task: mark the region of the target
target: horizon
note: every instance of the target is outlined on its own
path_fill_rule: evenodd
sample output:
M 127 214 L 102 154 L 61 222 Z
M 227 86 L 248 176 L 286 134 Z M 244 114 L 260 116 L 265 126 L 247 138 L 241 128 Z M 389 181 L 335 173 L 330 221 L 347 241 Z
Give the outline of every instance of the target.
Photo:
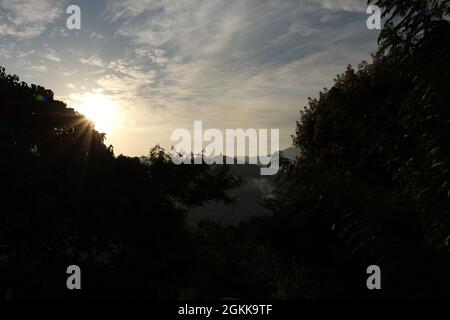
M 194 120 L 202 120 L 207 128 L 227 129 L 280 128 L 280 150 L 292 146 L 291 138 L 300 112 L 307 103 L 308 97 L 316 97 L 323 88 L 332 86 L 332 78 L 343 72 L 348 64 L 357 65 L 364 60 L 370 60 L 370 54 L 377 49 L 378 30 L 369 30 L 366 26 L 367 14 L 365 1 L 354 0 L 328 1 L 301 0 L 301 5 L 294 1 L 207 1 L 193 0 L 177 3 L 169 0 L 151 1 L 146 0 L 117 2 L 104 0 L 97 2 L 79 1 L 75 4 L 81 8 L 81 30 L 67 30 L 66 26 L 68 1 L 45 0 L 39 2 L 5 1 L 0 4 L 3 13 L 0 17 L 0 56 L 8 74 L 17 74 L 24 82 L 37 84 L 52 90 L 56 98 L 94 121 L 98 130 L 106 134 L 106 143 L 113 145 L 116 153 L 131 156 L 145 156 L 151 148 L 158 144 L 168 150 L 173 144 L 170 140 L 171 132 L 179 128 L 191 128 Z

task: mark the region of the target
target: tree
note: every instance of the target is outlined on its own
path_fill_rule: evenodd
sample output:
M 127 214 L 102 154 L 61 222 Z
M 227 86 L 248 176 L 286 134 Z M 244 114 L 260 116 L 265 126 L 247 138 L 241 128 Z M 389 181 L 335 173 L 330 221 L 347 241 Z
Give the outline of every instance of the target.
M 184 266 L 191 260 L 191 237 L 185 224 L 185 218 L 189 209 L 210 200 L 232 201 L 226 191 L 238 186 L 238 180 L 228 173 L 228 167 L 174 165 L 163 149 L 157 146 L 145 158 L 115 157 L 112 146 L 107 147 L 104 143 L 105 136 L 96 131 L 93 124 L 82 115 L 55 100 L 51 91 L 41 87 L 20 82 L 17 76 L 7 75 L 2 67 L 0 73 L 0 172 L 2 179 L 0 226 L 0 295 L 18 298 L 71 297 L 75 294 L 65 289 L 65 269 L 74 264 L 81 266 L 86 281 L 80 297 L 143 297 L 176 298 L 186 283 L 188 271 Z
M 380 49 L 373 57 L 373 63 L 362 63 L 357 70 L 349 66 L 344 74 L 338 76 L 333 87 L 320 93 L 319 99 L 310 99 L 307 108 L 301 114 L 293 141 L 294 145 L 301 148 L 302 155 L 294 164 L 285 166 L 281 178 L 285 185 L 279 187 L 279 194 L 267 204 L 274 214 L 265 227 L 266 241 L 277 252 L 303 259 L 311 269 L 318 271 L 321 295 L 362 297 L 369 294 L 361 284 L 362 272 L 369 264 L 378 264 L 382 267 L 385 285 L 383 291 L 384 297 L 449 297 L 450 278 L 447 273 L 450 263 L 449 249 L 450 229 L 450 193 L 449 189 L 450 155 L 450 115 L 448 105 L 450 89 L 449 70 L 450 46 L 446 39 L 450 39 L 450 26 L 444 17 L 449 13 L 449 1 L 381 1 L 374 2 L 382 6 L 388 22 L 380 37 Z

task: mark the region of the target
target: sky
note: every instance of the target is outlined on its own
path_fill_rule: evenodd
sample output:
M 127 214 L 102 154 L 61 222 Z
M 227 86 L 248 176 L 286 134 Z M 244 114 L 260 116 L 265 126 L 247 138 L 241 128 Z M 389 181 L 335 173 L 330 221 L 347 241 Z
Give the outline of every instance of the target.
M 156 143 L 170 150 L 172 131 L 181 128 L 193 130 L 194 121 L 203 121 L 203 128 L 232 129 L 280 129 L 280 145 L 282 149 L 290 147 L 297 120 L 309 97 L 318 97 L 319 91 L 331 86 L 336 75 L 343 72 L 348 64 L 356 66 L 363 60 L 371 61 L 370 54 L 376 50 L 379 31 L 366 28 L 368 16 L 366 0 L 90 0 L 83 1 L 44 0 L 0 0 L 0 65 L 5 67 L 7 73 L 16 74 L 25 82 L 38 84 L 52 90 L 56 98 L 65 102 L 70 107 L 83 112 L 102 103 L 107 117 L 109 108 L 114 108 L 105 127 L 107 143 L 114 145 L 115 155 L 144 156 Z M 79 5 L 81 12 L 81 30 L 69 30 L 66 25 L 68 5 Z

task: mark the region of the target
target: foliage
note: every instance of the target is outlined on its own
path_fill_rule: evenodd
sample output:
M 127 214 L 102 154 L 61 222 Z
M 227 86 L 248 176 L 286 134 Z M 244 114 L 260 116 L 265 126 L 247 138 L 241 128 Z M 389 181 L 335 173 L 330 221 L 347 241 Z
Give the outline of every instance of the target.
M 186 274 L 183 266 L 188 258 L 190 237 L 185 226 L 185 216 L 190 208 L 211 200 L 232 201 L 226 191 L 237 187 L 239 181 L 229 173 L 227 167 L 174 165 L 163 149 L 157 146 L 144 158 L 115 157 L 111 146 L 105 146 L 104 138 L 85 117 L 55 100 L 51 91 L 35 85 L 28 86 L 15 76 L 7 75 L 2 67 L 0 71 L 0 172 L 2 179 L 1 199 L 3 208 L 0 217 L 0 294 L 15 298 L 34 296 L 68 295 L 65 285 L 65 270 L 69 264 L 80 264 L 86 277 L 85 296 L 98 297 L 137 297 L 177 297 Z
M 356 69 L 350 67 L 335 79 L 333 87 L 322 92 L 301 113 L 292 142 L 302 153 L 294 163 L 285 160 L 273 195 L 264 203 L 271 215 L 253 219 L 233 228 L 205 221 L 195 228 L 186 225 L 185 220 L 191 208 L 212 200 L 232 202 L 229 191 L 239 186 L 239 179 L 230 174 L 227 166 L 174 165 L 163 148 L 155 146 L 146 157 L 134 158 L 114 155 L 112 146 L 104 145 L 105 136 L 98 133 L 86 118 L 53 98 L 53 93 L 41 87 L 23 83 L 0 68 L 0 174 L 2 179 L 0 225 L 0 295 L 9 298 L 61 297 L 100 298 L 308 298 L 385 298 L 450 297 L 450 140 L 450 74 L 450 43 L 449 2 L 436 0 L 374 0 L 369 2 L 383 7 L 386 24 L 379 39 L 380 47 L 371 64 L 364 62 Z M 81 265 L 85 285 L 80 293 L 67 291 L 65 270 L 69 264 Z M 365 285 L 367 266 L 378 263 L 382 271 L 382 292 L 369 292 Z
M 338 76 L 333 87 L 320 93 L 319 99 L 310 99 L 307 107 L 301 114 L 293 141 L 295 146 L 301 148 L 302 154 L 295 164 L 285 166 L 283 172 L 285 185 L 279 187 L 278 196 L 266 203 L 274 214 L 265 227 L 270 237 L 263 237 L 276 252 L 302 258 L 313 270 L 320 270 L 318 283 L 325 284 L 319 291 L 319 296 L 350 297 L 370 296 L 365 286 L 365 268 L 372 264 L 379 264 L 383 271 L 383 297 L 450 297 L 450 278 L 447 271 L 450 266 L 450 190 L 449 186 L 450 158 L 450 116 L 448 102 L 450 98 L 450 45 L 450 24 L 443 18 L 449 11 L 449 1 L 380 1 L 375 2 L 383 7 L 388 22 L 380 37 L 380 51 L 375 54 L 373 63 L 362 63 L 356 71 L 350 65 L 344 74 Z
M 368 2 L 383 8 L 383 15 L 386 19 L 385 25 L 380 36 L 381 51 L 393 49 L 396 50 L 401 49 L 403 54 L 411 53 L 415 46 L 420 45 L 421 41 L 427 37 L 428 33 L 444 20 L 450 16 L 450 8 L 448 0 L 369 0 Z

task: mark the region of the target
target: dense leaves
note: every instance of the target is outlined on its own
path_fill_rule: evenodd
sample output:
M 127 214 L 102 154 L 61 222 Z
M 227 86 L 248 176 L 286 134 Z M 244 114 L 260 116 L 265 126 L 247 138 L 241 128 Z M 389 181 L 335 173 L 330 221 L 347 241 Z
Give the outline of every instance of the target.
M 190 242 L 185 223 L 185 217 L 190 207 L 212 200 L 232 201 L 225 192 L 238 186 L 238 180 L 229 174 L 226 167 L 174 165 L 163 149 L 158 146 L 152 149 L 148 157 L 138 158 L 114 156 L 112 147 L 105 146 L 104 138 L 86 118 L 53 98 L 53 93 L 41 87 L 27 85 L 14 76 L 7 75 L 2 67 L 0 71 L 0 172 L 2 180 L 0 226 L 0 292 L 3 297 L 13 298 L 69 294 L 65 286 L 66 268 L 72 264 L 80 265 L 86 278 L 83 296 L 100 297 L 112 296 L 117 297 L 177 297 L 184 283 L 187 270 L 183 266 L 189 262 Z
M 295 146 L 301 148 L 302 154 L 296 163 L 284 168 L 285 186 L 268 204 L 275 214 L 266 227 L 273 236 L 269 241 L 276 251 L 303 258 L 313 270 L 320 270 L 319 278 L 325 287 L 319 290 L 319 296 L 343 296 L 360 297 L 368 294 L 363 280 L 365 268 L 372 264 L 379 264 L 383 271 L 384 297 L 450 297 L 450 243 L 450 140 L 450 73 L 450 23 L 443 18 L 449 9 L 449 1 L 377 1 L 384 9 L 388 22 L 380 37 L 381 48 L 371 64 L 363 63 L 355 70 L 349 66 L 344 74 L 338 76 L 333 87 L 320 93 L 319 99 L 310 99 L 309 104 L 301 114 L 293 141 Z

